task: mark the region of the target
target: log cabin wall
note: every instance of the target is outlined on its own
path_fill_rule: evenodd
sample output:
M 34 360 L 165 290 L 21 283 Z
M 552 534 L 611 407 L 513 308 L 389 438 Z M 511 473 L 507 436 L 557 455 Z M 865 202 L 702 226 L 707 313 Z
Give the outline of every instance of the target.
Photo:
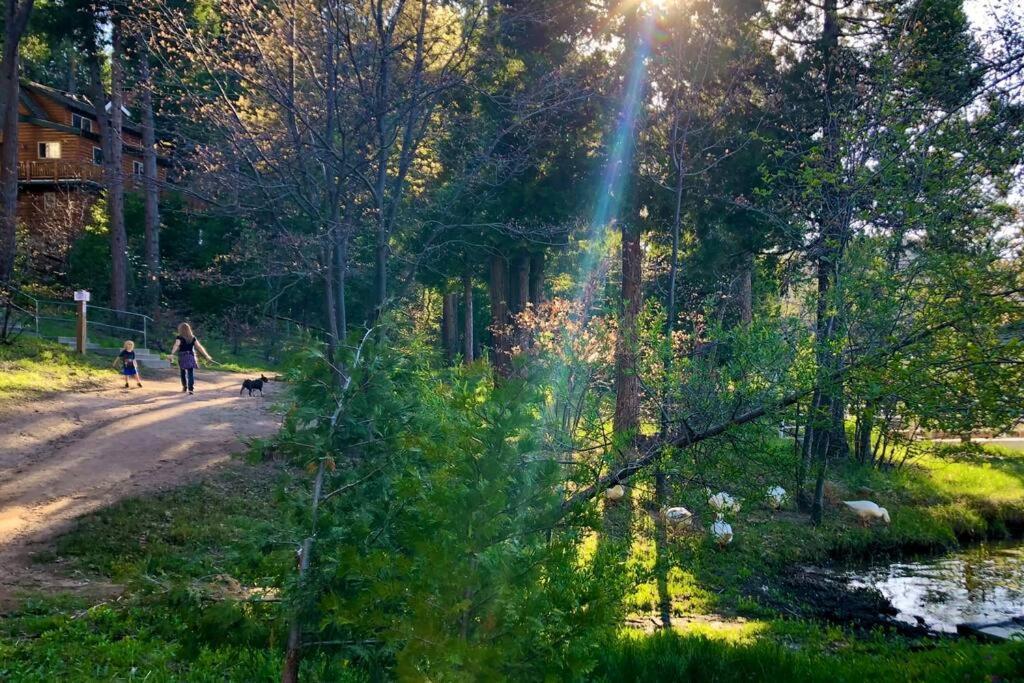
M 102 179 L 102 167 L 96 160 L 101 147 L 94 111 L 88 101 L 79 96 L 72 96 L 37 84 L 25 83 L 22 90 L 25 95 L 20 106 L 21 121 L 19 125 L 19 178 L 24 182 L 44 182 L 48 180 L 78 180 L 98 182 Z M 123 131 L 124 149 L 122 171 L 131 185 L 133 176 L 141 174 L 141 165 L 143 160 L 141 132 L 131 121 L 127 121 Z M 60 159 L 44 159 L 40 157 L 39 143 L 53 142 L 61 144 Z M 92 131 L 85 131 L 73 125 L 76 116 L 89 121 Z M 158 161 L 158 178 L 162 183 L 166 178 L 167 159 Z
M 66 270 L 68 250 L 88 222 L 91 207 L 103 192 L 103 174 L 101 145 L 94 109 L 87 98 L 59 91 L 37 83 L 22 82 L 19 112 L 19 151 L 18 160 L 19 194 L 18 219 L 23 228 L 22 238 L 28 259 L 26 265 L 35 277 L 45 280 Z M 124 152 L 122 169 L 128 191 L 140 191 L 143 155 L 140 129 L 126 117 L 123 133 Z M 40 143 L 60 143 L 59 156 L 48 158 L 40 153 Z M 158 181 L 165 182 L 168 163 L 167 158 L 158 158 Z

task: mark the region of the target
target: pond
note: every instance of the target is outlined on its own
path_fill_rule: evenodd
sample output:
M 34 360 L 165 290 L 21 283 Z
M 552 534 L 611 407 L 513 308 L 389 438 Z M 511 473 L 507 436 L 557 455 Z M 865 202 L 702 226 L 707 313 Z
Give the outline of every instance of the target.
M 907 624 L 924 626 L 933 631 L 955 633 L 958 624 L 1006 622 L 1024 615 L 1024 543 L 982 545 L 936 558 L 897 562 L 842 572 L 851 588 L 869 587 L 878 590 L 899 613 L 894 618 Z

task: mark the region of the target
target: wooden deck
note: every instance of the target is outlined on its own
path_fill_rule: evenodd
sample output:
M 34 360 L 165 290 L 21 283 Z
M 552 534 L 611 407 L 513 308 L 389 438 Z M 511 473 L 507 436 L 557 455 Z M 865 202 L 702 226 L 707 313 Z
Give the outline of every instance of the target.
M 61 160 L 34 160 L 32 161 L 19 161 L 18 166 L 18 182 L 41 183 L 103 182 L 103 167 L 86 162 Z

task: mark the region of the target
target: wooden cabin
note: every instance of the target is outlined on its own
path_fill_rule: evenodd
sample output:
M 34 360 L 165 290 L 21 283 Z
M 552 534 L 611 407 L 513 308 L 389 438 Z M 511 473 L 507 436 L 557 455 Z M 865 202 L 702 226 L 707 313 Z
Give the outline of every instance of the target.
M 18 216 L 29 242 L 29 255 L 52 260 L 63 255 L 88 221 L 91 208 L 103 189 L 103 155 L 94 106 L 86 96 L 66 92 L 30 81 L 22 81 L 20 90 L 18 172 L 19 187 Z M 123 171 L 126 191 L 140 190 L 143 168 L 142 132 L 126 109 L 123 127 Z M 165 181 L 169 161 L 163 156 L 158 158 L 158 180 Z

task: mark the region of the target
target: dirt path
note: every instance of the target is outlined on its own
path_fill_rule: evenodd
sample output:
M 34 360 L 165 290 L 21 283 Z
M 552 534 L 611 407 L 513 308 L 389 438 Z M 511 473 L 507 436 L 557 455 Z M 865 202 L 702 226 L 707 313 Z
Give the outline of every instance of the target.
M 6 407 L 0 413 L 0 601 L 21 589 L 53 585 L 53 577 L 45 577 L 43 569 L 31 564 L 31 554 L 42 549 L 79 516 L 125 498 L 178 485 L 244 449 L 244 438 L 266 436 L 274 432 L 280 420 L 270 411 L 275 385 L 268 385 L 265 398 L 239 397 L 240 375 L 205 371 L 198 373 L 196 395 L 182 394 L 177 375 L 170 372 L 147 376 L 144 389 L 111 389 L 79 393 L 60 393 Z

